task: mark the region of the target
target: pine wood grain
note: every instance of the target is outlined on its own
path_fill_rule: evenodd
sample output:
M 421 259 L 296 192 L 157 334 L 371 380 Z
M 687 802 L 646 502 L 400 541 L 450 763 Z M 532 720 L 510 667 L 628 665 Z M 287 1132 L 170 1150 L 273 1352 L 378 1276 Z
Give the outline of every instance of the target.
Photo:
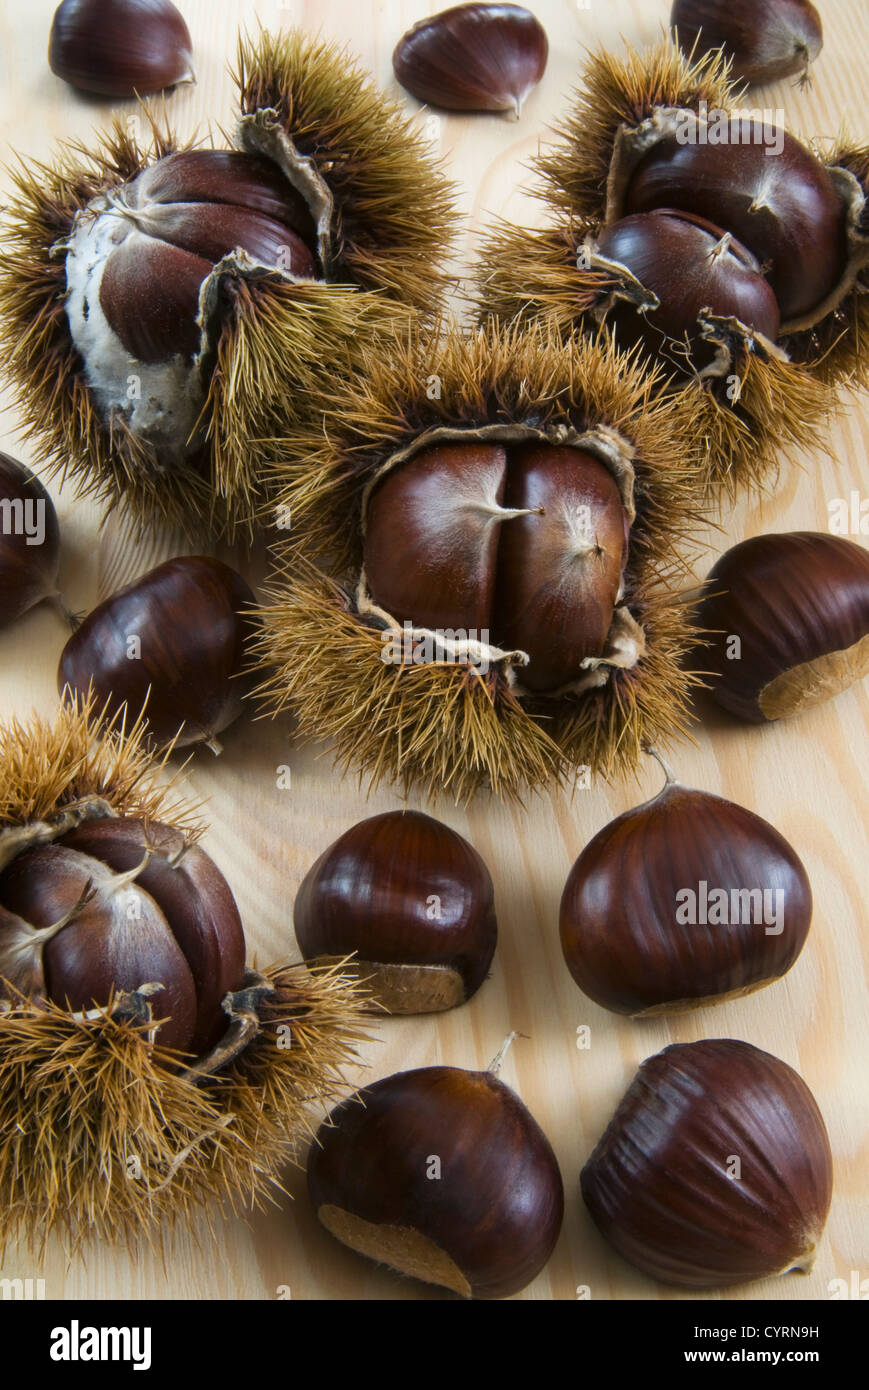
M 799 850 L 814 886 L 815 918 L 807 947 L 787 979 L 749 998 L 676 1019 L 633 1023 L 605 1013 L 577 991 L 562 961 L 557 930 L 557 906 L 569 867 L 588 839 L 608 820 L 657 790 L 661 774 L 651 762 L 633 783 L 536 798 L 524 811 L 482 797 L 463 811 L 444 801 L 425 805 L 477 845 L 496 882 L 501 937 L 491 978 L 470 1005 L 441 1017 L 385 1020 L 365 1054 L 370 1069 L 350 1077 L 361 1082 L 404 1068 L 438 1063 L 485 1067 L 511 1029 L 520 1032 L 501 1073 L 531 1108 L 556 1148 L 568 1192 L 564 1230 L 551 1263 L 521 1299 L 570 1299 L 586 1284 L 593 1299 L 678 1297 L 630 1269 L 604 1246 L 578 1198 L 578 1172 L 641 1059 L 672 1042 L 722 1035 L 745 1039 L 796 1065 L 812 1088 L 828 1123 L 835 1155 L 837 1191 L 815 1272 L 751 1286 L 749 1297 L 827 1299 L 831 1279 L 869 1276 L 866 1176 L 869 1171 L 869 941 L 865 778 L 869 692 L 864 684 L 797 721 L 760 729 L 738 727 L 702 702 L 694 737 L 675 758 L 681 780 L 734 799 L 772 821 Z M 294 747 L 287 722 L 242 722 L 226 733 L 223 758 L 198 753 L 186 777 L 195 796 L 207 798 L 211 827 L 204 844 L 224 870 L 238 898 L 252 953 L 263 961 L 293 952 L 292 902 L 302 875 L 325 846 L 357 819 L 399 804 L 387 788 L 368 800 L 355 782 L 338 778 L 324 749 Z M 294 1199 L 249 1219 L 216 1219 L 216 1245 L 204 1226 L 179 1240 L 167 1261 L 95 1248 L 86 1263 L 67 1264 L 54 1246 L 40 1269 L 26 1252 L 7 1252 L 0 1276 L 44 1276 L 47 1297 L 226 1298 L 363 1299 L 439 1298 L 345 1251 L 319 1227 L 307 1202 L 302 1173 L 290 1173 L 286 1183 Z M 548 71 L 517 124 L 495 117 L 443 117 L 431 128 L 469 218 L 464 254 L 491 215 L 535 219 L 540 209 L 522 190 L 525 167 L 549 123 L 565 108 L 584 47 L 654 40 L 668 17 L 669 0 L 532 0 L 552 45 Z M 194 38 L 199 83 L 168 98 L 168 111 L 182 133 L 231 123 L 233 90 L 227 72 L 238 26 L 298 24 L 349 43 L 385 88 L 394 92 L 390 59 L 395 41 L 412 22 L 440 7 L 429 0 L 300 0 L 287 4 L 223 0 L 178 0 Z M 46 158 L 58 137 L 82 137 L 109 120 L 109 106 L 80 98 L 52 76 L 44 59 L 53 1 L 6 2 L 0 14 L 0 147 Z M 869 408 L 864 398 L 831 424 L 828 451 L 804 457 L 804 467 L 785 471 L 773 496 L 741 502 L 708 534 L 709 560 L 736 540 L 765 530 L 826 529 L 830 499 L 869 492 Z M 784 109 L 789 125 L 807 135 L 834 137 L 845 117 L 854 135 L 867 140 L 864 57 L 869 48 L 869 6 L 849 0 L 819 0 L 825 23 L 825 47 L 808 92 L 786 83 L 765 89 L 762 105 Z M 62 582 L 70 606 L 81 611 L 180 547 L 172 536 L 137 546 L 117 518 L 102 527 L 94 505 L 54 488 L 64 540 Z M 65 634 L 59 618 L 46 607 L 0 634 L 0 717 L 52 711 L 56 704 L 55 670 Z M 29 460 L 9 409 L 3 414 L 0 447 Z M 592 1029 L 589 1050 L 575 1047 L 578 1025 Z M 277 767 L 292 767 L 291 788 L 278 789 Z M 118 108 L 132 121 L 140 120 L 130 102 Z M 744 1298 L 743 1290 L 697 1297 Z

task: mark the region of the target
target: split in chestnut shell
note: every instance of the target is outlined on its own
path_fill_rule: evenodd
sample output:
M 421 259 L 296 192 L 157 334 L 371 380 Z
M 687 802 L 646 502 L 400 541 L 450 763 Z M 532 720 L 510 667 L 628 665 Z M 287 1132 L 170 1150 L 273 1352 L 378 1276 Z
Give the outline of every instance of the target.
M 536 692 L 550 692 L 580 679 L 588 664 L 602 656 L 621 594 L 629 547 L 630 521 L 619 486 L 606 464 L 584 449 L 545 444 L 472 442 L 429 446 L 389 471 L 370 493 L 365 519 L 364 570 L 372 600 L 398 624 L 440 633 L 463 634 L 499 652 L 520 651 L 529 657 L 521 675 L 523 686 Z

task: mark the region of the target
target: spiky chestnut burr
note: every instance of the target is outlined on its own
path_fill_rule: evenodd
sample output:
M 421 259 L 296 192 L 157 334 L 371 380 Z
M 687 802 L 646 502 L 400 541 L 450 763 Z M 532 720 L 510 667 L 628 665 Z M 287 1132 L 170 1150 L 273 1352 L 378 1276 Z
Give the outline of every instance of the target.
M 40 458 L 112 506 L 125 500 L 139 523 L 167 520 L 194 538 L 253 531 L 271 439 L 282 434 L 296 413 L 305 411 L 312 381 L 352 373 L 361 343 L 414 312 L 435 309 L 447 282 L 438 264 L 454 225 L 451 192 L 419 134 L 342 51 L 292 33 L 240 41 L 237 74 L 240 114 L 233 150 L 190 149 L 153 120 L 149 144 L 118 123 L 89 150 L 67 145 L 50 164 L 21 162 L 0 267 L 0 340 L 5 346 L 4 363 Z
M 821 159 L 785 131 L 770 130 L 759 143 L 757 123 L 739 121 L 739 140 L 732 138 L 738 94 L 720 53 L 689 61 L 670 43 L 640 53 L 629 48 L 624 59 L 605 52 L 592 58 L 556 141 L 536 161 L 541 195 L 550 208 L 549 224 L 537 232 L 502 224 L 481 247 L 478 293 L 480 315 L 508 322 L 546 316 L 567 334 L 579 324 L 593 334 L 617 310 L 654 308 L 658 297 L 639 281 L 632 266 L 603 256 L 598 241 L 626 216 L 672 209 L 700 217 L 744 244 L 760 266 L 771 264 L 770 286 L 778 296 L 782 321 L 777 343 L 733 312 L 699 316 L 714 360 L 697 362 L 685 380 L 686 352 L 677 361 L 668 345 L 663 357 L 673 377 L 667 385 L 706 444 L 708 487 L 730 491 L 773 479 L 782 460 L 819 441 L 838 388 L 869 379 L 869 363 L 862 347 L 869 322 L 866 287 L 869 270 L 869 227 L 866 214 L 869 154 L 841 145 Z M 671 296 L 678 305 L 682 279 L 674 277 Z M 710 128 L 716 120 L 726 125 L 725 139 Z M 652 174 L 661 173 L 652 192 Z
M 581 1174 L 582 1197 L 602 1235 L 628 1261 L 662 1283 L 695 1289 L 727 1287 L 812 1267 L 831 1203 L 833 1181 L 831 1145 L 817 1103 L 803 1079 L 781 1060 L 745 1042 L 732 1039 L 711 1039 L 671 1046 L 643 1063 Z
M 258 1203 L 279 1187 L 281 1171 L 311 1127 L 307 1108 L 341 1094 L 342 1074 L 362 1036 L 363 995 L 339 965 L 324 969 L 278 964 L 259 972 L 244 967 L 244 938 L 232 894 L 218 869 L 195 842 L 203 827 L 147 753 L 144 722 L 122 728 L 89 705 L 63 708 L 53 724 L 37 719 L 0 728 L 0 975 L 0 1249 L 16 1235 L 39 1247 L 55 1232 L 72 1252 L 94 1237 L 133 1246 L 142 1239 L 159 1246 L 172 1229 L 210 1201 L 236 1208 Z
M 364 375 L 337 400 L 321 399 L 319 427 L 296 432 L 274 453 L 276 496 L 294 515 L 293 543 L 283 548 L 257 648 L 266 675 L 260 691 L 269 707 L 294 709 L 303 736 L 335 738 L 340 759 L 372 774 L 448 790 L 461 800 L 483 785 L 508 794 L 574 774 L 578 764 L 604 776 L 631 768 L 654 727 L 667 739 L 681 727 L 691 678 L 678 666 L 686 635 L 682 606 L 673 591 L 697 513 L 696 470 L 669 403 L 652 401 L 654 380 L 628 359 L 587 341 L 564 342 L 545 328 L 502 330 L 492 327 L 469 334 L 453 327 L 438 340 L 413 330 L 366 360 Z

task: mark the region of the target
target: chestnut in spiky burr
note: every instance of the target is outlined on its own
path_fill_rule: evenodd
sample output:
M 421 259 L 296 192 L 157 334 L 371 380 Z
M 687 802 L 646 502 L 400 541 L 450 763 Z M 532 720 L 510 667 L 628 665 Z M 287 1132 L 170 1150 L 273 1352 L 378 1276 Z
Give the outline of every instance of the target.
M 761 4 L 754 0 L 674 0 L 669 21 L 682 49 L 687 55 L 721 48 L 731 64 L 731 76 L 751 84 L 763 84 L 797 74 L 806 79 L 810 65 L 817 57 L 823 45 L 822 21 L 817 9 L 809 0 L 768 0 Z
M 332 1112 L 318 1132 L 308 1160 L 308 1192 L 319 1219 L 330 1233 L 353 1249 L 404 1274 L 441 1286 L 465 1298 L 502 1298 L 520 1291 L 542 1271 L 555 1245 L 563 1218 L 563 1186 L 556 1158 L 543 1132 L 519 1098 L 493 1074 L 440 1066 L 399 1073 L 371 1084 Z
M 643 1063 L 581 1174 L 582 1197 L 601 1233 L 621 1256 L 656 1280 L 688 1289 L 721 1288 L 812 1267 L 831 1203 L 833 1180 L 831 1147 L 818 1105 L 802 1078 L 781 1060 L 741 1040 L 710 1039 L 668 1047 Z
M 770 343 L 779 335 L 780 315 L 777 301 L 755 258 L 734 237 L 704 219 L 659 208 L 651 213 L 630 215 L 604 228 L 595 239 L 598 254 L 613 265 L 614 274 L 623 266 L 638 283 L 620 287 L 601 316 L 620 346 L 631 348 L 639 342 L 648 353 L 665 359 L 670 368 L 690 374 L 711 366 L 717 349 L 711 338 L 704 336 L 704 326 L 708 324 L 714 338 L 714 320 L 735 319 L 754 336 L 760 334 Z
M 173 742 L 180 747 L 204 741 L 216 754 L 222 750 L 217 736 L 243 712 L 245 691 L 244 668 L 254 628 L 250 612 L 255 601 L 249 586 L 236 571 L 211 557 L 183 556 L 163 563 L 103 602 L 87 616 L 66 643 L 58 666 L 58 689 L 82 698 L 92 688 L 100 703 L 115 711 L 125 706 L 130 717 L 136 719 L 146 708 L 151 735 L 160 746 Z
M 62 0 L 53 18 L 49 42 L 49 64 L 53 72 L 78 89 L 100 96 L 119 98 L 147 95 L 194 79 L 191 36 L 184 19 L 171 0 Z
M 419 100 L 448 110 L 508 112 L 518 120 L 525 98 L 543 76 L 548 56 L 548 41 L 542 25 L 530 11 L 515 4 L 472 3 L 455 6 L 420 21 L 400 39 L 392 57 L 396 79 Z
M 279 964 L 258 972 L 246 967 L 243 929 L 230 887 L 197 840 L 203 829 L 146 752 L 145 723 L 120 725 L 91 703 L 63 707 L 53 725 L 37 719 L 0 728 L 0 1153 L 0 1249 L 16 1235 L 39 1247 L 56 1231 L 72 1253 L 94 1238 L 134 1245 L 144 1240 L 159 1246 L 173 1226 L 210 1201 L 246 1206 L 272 1192 L 311 1124 L 307 1108 L 342 1094 L 341 1070 L 356 1055 L 364 997 L 341 968 Z
M 57 578 L 60 554 L 60 533 L 54 505 L 47 491 L 37 477 L 16 459 L 0 452 L 0 628 L 13 622 L 36 605 L 46 600 L 54 600 L 65 613 L 57 588 Z
M 287 434 L 294 416 L 305 413 L 313 379 L 354 373 L 360 347 L 418 311 L 427 316 L 439 307 L 448 282 L 440 263 L 454 228 L 452 193 L 423 138 L 343 52 L 295 32 L 240 41 L 236 78 L 240 111 L 233 150 L 184 147 L 146 111 L 150 143 L 117 122 L 89 153 L 72 144 L 47 163 L 20 163 L 0 265 L 0 332 L 4 360 L 39 458 L 112 506 L 127 503 L 140 526 L 165 520 L 196 540 L 252 535 L 258 518 L 276 522 L 267 491 L 271 441 Z
M 571 869 L 560 903 L 561 948 L 574 981 L 597 1003 L 616 1012 L 636 1016 L 665 1014 L 709 1005 L 753 992 L 784 975 L 799 957 L 812 919 L 812 893 L 806 870 L 792 847 L 774 827 L 748 809 L 717 796 L 681 785 L 667 768 L 666 785 L 655 798 L 608 823 L 586 846 Z
M 540 195 L 551 210 L 548 225 L 535 231 L 503 224 L 483 241 L 476 280 L 480 319 L 511 323 L 546 318 L 567 336 L 579 328 L 594 335 L 608 322 L 625 342 L 625 323 L 666 368 L 669 378 L 658 388 L 675 399 L 706 450 L 705 484 L 709 491 L 730 493 L 775 477 L 783 461 L 820 442 L 839 388 L 869 381 L 869 359 L 863 350 L 869 323 L 869 239 L 866 218 L 869 160 L 865 149 L 840 147 L 822 158 L 792 135 L 741 113 L 740 95 L 720 51 L 686 59 L 672 43 L 639 52 L 629 48 L 624 58 L 604 52 L 592 57 L 556 138 L 536 159 Z M 735 302 L 728 312 L 700 314 L 704 353 L 697 358 L 654 332 L 651 313 L 637 326 L 629 308 L 680 310 L 683 274 L 667 273 L 668 256 L 662 244 L 653 267 L 666 273 L 653 291 L 641 285 L 628 266 L 597 251 L 597 244 L 635 216 L 675 213 L 701 219 L 743 246 L 778 301 L 779 334 L 750 321 L 758 307 Z
M 328 960 L 353 954 L 352 968 L 365 981 L 373 1002 L 396 1014 L 440 1011 L 467 1001 L 484 982 L 495 950 L 497 933 L 492 880 L 484 862 L 471 845 L 448 826 L 421 812 L 406 810 L 377 815 L 355 824 L 321 855 L 302 881 L 294 905 L 294 926 L 299 947 L 306 960 Z
M 543 328 L 503 331 L 493 326 L 470 335 L 454 327 L 436 343 L 415 329 L 366 359 L 365 376 L 339 398 L 320 397 L 318 428 L 298 432 L 274 458 L 279 501 L 293 515 L 293 531 L 265 609 L 256 658 L 266 674 L 260 692 L 274 709 L 292 708 L 303 736 L 335 738 L 340 758 L 372 774 L 449 790 L 461 800 L 483 785 L 513 795 L 584 768 L 605 775 L 634 766 L 643 736 L 657 723 L 665 740 L 680 723 L 681 699 L 694 680 L 676 660 L 683 619 L 670 580 L 681 567 L 698 498 L 695 460 L 668 404 L 653 404 L 647 372 L 603 345 L 573 340 L 565 344 Z
M 851 540 L 824 533 L 796 532 L 756 536 L 737 544 L 720 557 L 708 574 L 698 616 L 708 648 L 709 686 L 714 699 L 737 718 L 756 723 L 792 716 L 838 695 L 869 672 L 869 551 Z

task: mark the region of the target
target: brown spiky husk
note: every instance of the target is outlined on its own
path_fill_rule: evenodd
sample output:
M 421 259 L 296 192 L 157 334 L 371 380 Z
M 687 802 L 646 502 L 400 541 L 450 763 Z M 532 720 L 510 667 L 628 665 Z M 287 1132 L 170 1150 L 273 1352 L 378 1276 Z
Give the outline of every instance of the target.
M 584 71 L 581 84 L 572 95 L 569 113 L 555 129 L 555 143 L 540 154 L 535 164 L 543 182 L 542 196 L 566 218 L 600 223 L 605 213 L 607 184 L 616 135 L 621 125 L 633 126 L 647 119 L 657 107 L 679 107 L 697 110 L 704 100 L 712 110 L 735 104 L 738 88 L 729 78 L 730 64 L 720 50 L 688 57 L 668 39 L 641 50 L 626 45 L 624 57 L 605 51 L 592 55 Z
M 356 1060 L 356 1048 L 365 1036 L 365 993 L 340 964 L 321 969 L 277 963 L 262 972 L 272 989 L 259 1011 L 261 1031 L 223 1071 L 193 1079 L 185 1075 L 178 1058 L 148 1040 L 148 1026 L 114 1011 L 114 1002 L 77 1016 L 52 1003 L 32 1003 L 6 985 L 0 1012 L 0 1253 L 8 1240 L 20 1236 L 40 1249 L 56 1233 L 71 1254 L 92 1238 L 131 1245 L 144 1241 L 160 1247 L 176 1226 L 210 1203 L 240 1212 L 278 1195 L 282 1170 L 320 1118 L 311 1109 L 332 1101 L 346 1089 L 341 1069 Z M 201 829 L 194 812 L 161 777 L 145 749 L 146 725 L 127 730 L 87 705 L 62 709 L 53 724 L 37 718 L 0 729 L 0 835 L 44 821 L 87 798 L 100 797 L 116 814 L 158 818 L 192 835 Z
M 301 154 L 312 160 L 333 192 L 336 206 L 336 265 L 351 281 L 371 290 L 384 286 L 398 301 L 428 313 L 437 308 L 450 281 L 442 269 L 456 229 L 454 190 L 431 155 L 431 148 L 400 106 L 389 100 L 346 50 L 297 30 L 273 35 L 262 31 L 239 39 L 235 76 L 242 114 L 272 109 Z
M 506 323 L 548 318 L 566 335 L 578 325 L 593 333 L 599 329 L 592 310 L 613 284 L 601 270 L 583 272 L 576 267 L 576 249 L 601 226 L 606 210 L 608 180 L 618 127 L 643 122 L 657 107 L 720 108 L 734 104 L 737 89 L 728 81 L 728 64 L 720 52 L 690 60 L 667 41 L 641 53 L 629 48 L 623 58 L 604 51 L 591 58 L 568 117 L 556 131 L 556 143 L 535 161 L 540 181 L 537 191 L 554 213 L 554 225 L 533 231 L 501 222 L 483 239 L 475 285 L 479 318 L 492 317 Z M 858 289 L 814 331 L 791 336 L 782 343 L 792 360 L 785 362 L 759 351 L 741 353 L 732 368 L 739 385 L 738 405 L 732 406 L 727 394 L 731 381 L 674 378 L 662 389 L 678 401 L 687 421 L 694 420 L 705 458 L 705 486 L 730 498 L 746 487 L 768 487 L 776 482 L 782 461 L 796 461 L 803 450 L 823 446 L 828 418 L 835 404 L 834 387 L 868 369 L 860 363 L 858 346 L 869 325 L 868 297 Z
M 262 476 L 266 453 L 263 443 L 305 406 L 315 378 L 352 372 L 361 344 L 405 318 L 411 309 L 382 294 L 343 284 L 291 284 L 277 275 L 227 273 L 223 283 L 226 312 L 216 346 L 216 365 L 201 418 L 207 442 L 195 455 L 167 467 L 154 447 L 131 432 L 120 417 L 106 421 L 90 395 L 82 362 L 70 336 L 64 304 L 66 280 L 64 255 L 54 247 L 69 234 L 76 213 L 99 193 L 134 178 L 148 164 L 182 147 L 167 128 L 146 111 L 151 127 L 147 143 L 118 121 L 90 152 L 78 141 L 62 147 L 51 165 L 22 160 L 12 174 L 15 191 L 6 213 L 5 237 L 0 254 L 0 344 L 26 436 L 33 441 L 36 461 L 93 496 L 109 510 L 125 503 L 133 521 L 143 528 L 159 521 L 178 528 L 194 542 L 250 537 L 256 510 L 263 505 Z
M 292 707 L 302 736 L 334 739 L 339 761 L 378 782 L 381 778 L 447 791 L 461 802 L 483 786 L 513 798 L 549 782 L 567 780 L 580 764 L 605 777 L 621 773 L 635 764 L 644 740 L 668 741 L 685 727 L 687 699 L 693 679 L 678 663 L 690 644 L 687 614 L 673 591 L 684 578 L 698 518 L 696 462 L 674 403 L 656 399 L 656 378 L 629 357 L 579 337 L 565 343 L 550 324 L 505 329 L 492 325 L 467 334 L 454 327 L 435 339 L 414 328 L 385 353 L 368 358 L 365 372 L 338 402 L 322 402 L 323 425 L 274 443 L 275 492 L 292 514 L 292 543 L 282 546 L 257 652 L 266 675 L 259 693 L 272 711 Z M 472 428 L 495 423 L 532 423 L 541 430 L 607 425 L 634 445 L 637 515 L 633 529 L 624 600 L 651 640 L 646 656 L 630 672 L 614 671 L 607 686 L 572 700 L 519 699 L 497 669 L 484 676 L 460 665 L 385 665 L 380 631 L 360 621 L 351 597 L 361 561 L 360 506 L 365 484 L 382 462 L 427 430 L 443 426 Z

